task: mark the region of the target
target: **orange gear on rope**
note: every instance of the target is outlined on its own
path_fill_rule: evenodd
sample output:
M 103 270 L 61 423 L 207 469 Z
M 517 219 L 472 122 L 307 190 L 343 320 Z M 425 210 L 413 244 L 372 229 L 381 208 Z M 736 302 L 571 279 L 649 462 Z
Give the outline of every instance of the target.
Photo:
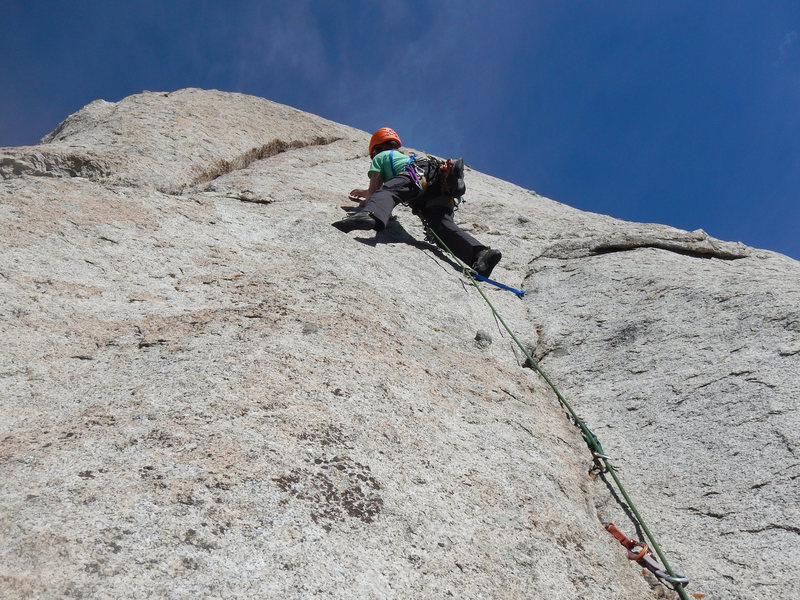
M 449 158 L 439 166 L 439 170 L 441 171 L 442 177 L 445 181 L 449 177 L 453 167 L 453 158 Z

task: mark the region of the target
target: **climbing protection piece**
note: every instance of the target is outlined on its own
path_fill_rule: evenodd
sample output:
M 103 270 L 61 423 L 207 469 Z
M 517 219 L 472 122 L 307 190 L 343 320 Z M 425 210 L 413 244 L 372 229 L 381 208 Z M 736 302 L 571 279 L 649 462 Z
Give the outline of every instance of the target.
M 473 277 L 478 280 L 488 283 L 502 289 L 510 291 L 517 295 L 519 297 L 524 297 L 526 291 L 519 290 L 487 278 L 477 273 L 473 273 Z
M 673 576 L 667 573 L 663 566 L 657 561 L 655 557 L 644 542 L 632 540 L 619 531 L 613 523 L 608 523 L 603 525 L 628 551 L 628 559 L 637 562 L 649 570 L 657 577 L 673 585 L 687 586 L 689 582 L 688 577 L 677 574 Z

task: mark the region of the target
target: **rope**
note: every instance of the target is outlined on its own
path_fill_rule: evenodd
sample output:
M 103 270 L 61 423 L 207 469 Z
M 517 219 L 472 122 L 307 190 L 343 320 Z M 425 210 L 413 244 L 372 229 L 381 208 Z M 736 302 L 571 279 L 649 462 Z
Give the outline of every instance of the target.
M 526 348 L 520 342 L 478 284 L 469 267 L 462 262 L 449 248 L 430 226 L 423 219 L 423 223 L 428 234 L 433 236 L 438 242 L 453 258 L 483 298 L 491 310 L 495 318 L 503 327 L 526 357 L 529 363 L 544 380 L 555 394 L 561 404 L 569 414 L 572 421 L 581 431 L 597 465 L 601 462 L 603 471 L 610 474 L 642 530 L 645 534 L 672 580 L 686 579 L 673 571 L 659 545 L 650 531 L 641 515 L 624 487 L 608 457 L 605 453 L 597 437 L 580 417 Z M 672 584 L 682 600 L 690 600 L 683 584 Z

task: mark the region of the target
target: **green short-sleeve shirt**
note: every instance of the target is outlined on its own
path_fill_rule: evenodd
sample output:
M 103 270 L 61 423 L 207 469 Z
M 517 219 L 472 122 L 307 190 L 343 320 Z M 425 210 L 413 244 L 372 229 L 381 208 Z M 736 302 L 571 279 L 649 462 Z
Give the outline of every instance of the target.
M 380 173 L 385 181 L 403 173 L 405 167 L 409 161 L 409 157 L 396 150 L 383 151 L 376 155 L 371 164 L 367 176 L 371 178 L 374 173 Z

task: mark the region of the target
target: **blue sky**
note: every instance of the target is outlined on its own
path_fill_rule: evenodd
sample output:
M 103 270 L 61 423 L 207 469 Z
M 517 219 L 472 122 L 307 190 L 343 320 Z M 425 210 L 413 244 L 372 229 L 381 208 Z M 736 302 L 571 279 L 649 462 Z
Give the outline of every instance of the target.
M 800 0 L 656 0 L 370 1 L 90 1 L 0 0 L 0 146 L 34 144 L 68 115 L 96 98 L 114 101 L 143 90 L 168 91 L 190 86 L 255 94 L 368 131 L 391 125 L 409 145 L 443 156 L 461 156 L 475 168 L 573 206 L 630 220 L 664 223 L 800 257 Z

